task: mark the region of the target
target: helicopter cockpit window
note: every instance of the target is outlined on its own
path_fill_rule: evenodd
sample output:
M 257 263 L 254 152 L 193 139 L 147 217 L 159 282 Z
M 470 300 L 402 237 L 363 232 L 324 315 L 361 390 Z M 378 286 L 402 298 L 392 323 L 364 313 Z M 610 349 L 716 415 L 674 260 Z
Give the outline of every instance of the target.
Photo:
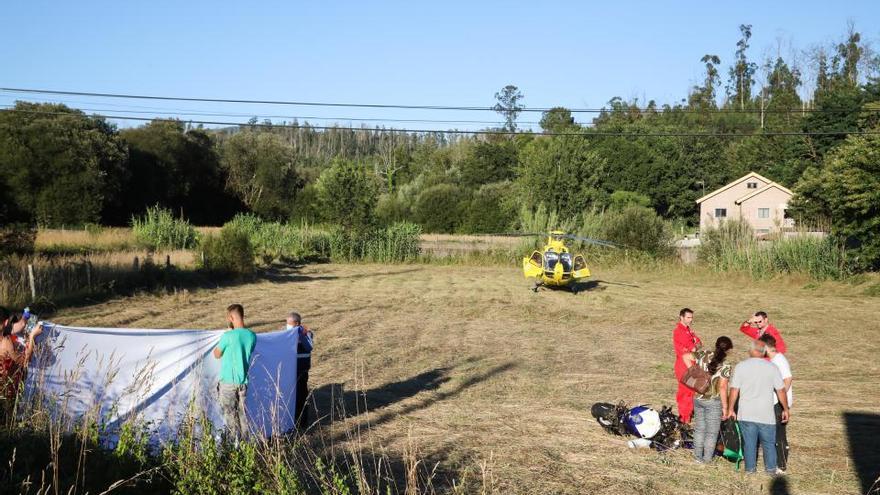
M 574 260 L 574 270 L 577 271 L 584 269 L 587 267 L 585 260 L 582 256 L 576 256 Z
M 549 251 L 545 253 L 545 269 L 550 270 L 554 270 L 556 265 L 559 260 L 559 254 L 553 251 Z
M 564 271 L 567 272 L 571 271 L 572 267 L 572 258 L 570 253 L 562 253 L 560 256 L 560 261 L 562 262 Z

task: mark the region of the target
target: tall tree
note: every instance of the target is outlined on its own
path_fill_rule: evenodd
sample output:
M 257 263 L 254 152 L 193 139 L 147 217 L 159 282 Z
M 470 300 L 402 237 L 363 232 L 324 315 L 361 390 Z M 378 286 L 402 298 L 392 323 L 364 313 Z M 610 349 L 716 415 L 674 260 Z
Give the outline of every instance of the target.
M 517 173 L 516 185 L 519 190 L 525 206 L 533 209 L 542 203 L 550 209 L 556 211 L 565 218 L 570 218 L 581 213 L 591 207 L 604 205 L 606 193 L 601 189 L 601 178 L 605 170 L 605 160 L 591 149 L 588 138 L 578 136 L 550 136 L 536 139 L 528 143 L 521 151 Z
M 714 108 L 716 105 L 715 99 L 716 95 L 716 88 L 720 80 L 717 66 L 721 63 L 720 59 L 717 55 L 707 54 L 701 58 L 701 62 L 705 64 L 706 75 L 702 86 L 695 86 L 689 99 L 689 103 L 692 107 L 703 108 Z
M 748 60 L 746 53 L 749 47 L 749 41 L 752 35 L 752 24 L 743 24 L 739 27 L 741 34 L 741 39 L 736 43 L 737 48 L 735 55 L 735 64 L 729 69 L 730 81 L 730 87 L 728 89 L 728 96 L 733 98 L 731 99 L 740 105 L 740 109 L 744 109 L 746 104 L 751 98 L 751 89 L 754 83 L 754 75 L 757 69 L 757 64 Z
M 102 213 L 119 195 L 121 183 L 124 179 L 125 148 L 114 127 L 101 118 L 86 116 L 83 112 L 56 104 L 39 104 L 18 102 L 12 111 L 0 111 L 0 183 L 7 188 L 9 205 L 5 205 L 7 220 L 48 226 L 75 225 L 100 222 Z
M 493 108 L 497 112 L 505 117 L 505 123 L 504 130 L 511 132 L 515 132 L 517 128 L 516 121 L 517 117 L 524 107 L 520 102 L 524 96 L 515 85 L 507 85 L 499 92 L 495 93 L 495 98 L 497 102 Z
M 277 134 L 266 132 L 242 131 L 225 141 L 222 146 L 221 163 L 227 174 L 226 188 L 233 193 L 251 210 L 261 216 L 272 219 L 287 219 L 292 214 L 295 197 L 302 185 L 294 165 L 292 149 Z
M 131 215 L 141 214 L 147 207 L 157 204 L 170 208 L 197 224 L 204 225 L 220 225 L 241 209 L 241 204 L 225 190 L 225 179 L 212 135 L 201 129 L 186 129 L 185 123 L 175 120 L 155 120 L 140 127 L 122 130 L 121 135 L 129 147 L 128 169 L 131 174 L 122 194 L 124 207 L 118 210 L 113 223 L 127 222 Z
M 540 123 L 541 128 L 546 132 L 552 133 L 557 132 L 564 132 L 576 125 L 573 117 L 571 111 L 564 107 L 554 107 L 543 113 Z
M 318 199 L 325 220 L 340 224 L 347 228 L 364 228 L 374 223 L 374 211 L 378 198 L 375 176 L 371 175 L 365 166 L 350 160 L 337 159 L 333 162 L 332 166 L 324 171 L 319 178 L 316 184 Z
M 833 234 L 846 241 L 855 256 L 856 263 L 865 269 L 880 269 L 880 135 L 849 136 L 844 143 L 830 152 L 821 166 L 807 170 L 795 189 L 796 195 L 792 202 L 792 209 L 808 218 L 830 220 Z

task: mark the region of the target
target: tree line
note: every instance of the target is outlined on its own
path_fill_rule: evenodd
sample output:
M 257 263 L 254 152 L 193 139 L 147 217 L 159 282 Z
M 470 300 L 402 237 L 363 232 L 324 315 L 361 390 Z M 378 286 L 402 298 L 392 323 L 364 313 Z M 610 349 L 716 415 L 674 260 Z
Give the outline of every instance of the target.
M 759 62 L 749 57 L 751 26 L 742 24 L 724 82 L 721 56 L 712 53 L 700 58 L 705 77 L 676 105 L 613 98 L 588 125 L 577 124 L 570 111 L 560 106 L 543 113 L 540 134 L 518 132 L 517 119 L 524 108 L 525 95 L 513 84 L 496 93 L 495 110 L 504 118 L 503 133 L 483 135 L 396 132 L 392 129 L 315 128 L 307 124 L 258 122 L 226 129 L 202 129 L 177 120 L 155 120 L 139 127 L 119 129 L 100 118 L 62 105 L 19 102 L 12 110 L 0 111 L 0 222 L 50 226 L 93 224 L 124 225 L 151 205 L 162 205 L 200 225 L 220 225 L 239 212 L 249 211 L 271 220 L 342 223 L 353 226 L 412 221 L 433 232 L 497 232 L 517 228 L 521 212 L 544 206 L 564 218 L 625 203 L 647 206 L 665 218 L 698 225 L 697 197 L 753 170 L 796 190 L 792 211 L 808 222 L 826 221 L 875 267 L 880 255 L 880 196 L 880 136 L 869 133 L 880 131 L 880 85 L 878 59 L 853 28 L 840 43 L 813 52 L 812 69 L 780 55 Z

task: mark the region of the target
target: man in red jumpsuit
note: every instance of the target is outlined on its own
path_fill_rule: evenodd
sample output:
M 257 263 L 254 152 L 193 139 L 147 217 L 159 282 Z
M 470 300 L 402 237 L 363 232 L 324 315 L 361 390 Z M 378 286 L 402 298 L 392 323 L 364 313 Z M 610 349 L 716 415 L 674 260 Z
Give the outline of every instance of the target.
M 756 340 L 765 334 L 771 335 L 775 339 L 777 353 L 786 354 L 787 348 L 778 329 L 770 323 L 766 312 L 760 310 L 754 314 L 752 318 L 741 324 L 740 331 L 751 338 Z
M 685 423 L 690 423 L 693 410 L 693 403 L 694 391 L 681 383 L 680 379 L 685 373 L 688 367 L 684 360 L 684 355 L 692 353 L 702 346 L 701 340 L 690 327 L 693 320 L 693 311 L 687 307 L 680 311 L 679 322 L 673 331 L 673 343 L 676 359 L 674 366 L 674 373 L 678 383 L 678 390 L 676 396 L 680 420 Z

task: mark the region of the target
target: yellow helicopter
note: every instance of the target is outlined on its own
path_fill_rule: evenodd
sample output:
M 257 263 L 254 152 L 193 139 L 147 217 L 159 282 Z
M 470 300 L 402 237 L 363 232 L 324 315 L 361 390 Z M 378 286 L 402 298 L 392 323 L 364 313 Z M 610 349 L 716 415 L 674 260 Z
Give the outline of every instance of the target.
M 571 253 L 563 240 L 574 240 L 607 247 L 617 247 L 614 243 L 606 241 L 580 237 L 560 231 L 550 231 L 548 236 L 546 244 L 541 251 L 535 251 L 528 257 L 523 258 L 523 272 L 525 277 L 535 279 L 535 285 L 533 291 L 537 292 L 541 286 L 556 287 L 566 287 L 576 294 L 579 289 L 579 282 L 590 277 L 591 273 L 583 255 Z M 533 235 L 545 235 L 543 234 L 529 234 Z

